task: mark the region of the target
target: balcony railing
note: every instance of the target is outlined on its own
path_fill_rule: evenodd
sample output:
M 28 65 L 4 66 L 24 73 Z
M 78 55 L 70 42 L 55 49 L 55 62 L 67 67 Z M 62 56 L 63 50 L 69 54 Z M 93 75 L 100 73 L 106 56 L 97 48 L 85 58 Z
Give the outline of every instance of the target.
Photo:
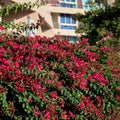
M 79 2 L 68 2 L 55 0 L 48 0 L 48 4 L 46 5 L 51 6 L 61 7 L 74 8 L 82 8 L 82 2 L 80 2 L 82 0 L 78 0 Z
M 68 30 L 76 30 L 77 26 L 76 24 L 68 24 L 66 23 L 62 24 L 64 23 L 55 22 L 54 21 L 53 26 L 55 29 Z

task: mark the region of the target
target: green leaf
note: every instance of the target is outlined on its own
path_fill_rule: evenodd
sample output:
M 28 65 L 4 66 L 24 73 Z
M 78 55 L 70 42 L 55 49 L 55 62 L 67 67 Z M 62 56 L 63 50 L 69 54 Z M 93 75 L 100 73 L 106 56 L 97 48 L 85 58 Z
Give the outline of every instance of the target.
M 5 16 L 8 15 L 9 15 L 9 7 L 6 7 L 5 10 Z

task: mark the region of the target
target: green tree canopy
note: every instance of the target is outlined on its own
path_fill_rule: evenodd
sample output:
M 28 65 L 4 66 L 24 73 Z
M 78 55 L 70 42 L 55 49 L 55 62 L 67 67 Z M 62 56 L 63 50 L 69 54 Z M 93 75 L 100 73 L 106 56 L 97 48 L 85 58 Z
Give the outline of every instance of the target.
M 103 4 L 102 7 L 93 8 L 93 6 L 91 10 L 85 12 L 85 14 L 79 14 L 79 13 L 72 17 L 74 18 L 74 19 L 79 21 L 79 26 L 77 30 L 76 31 L 76 32 L 82 34 L 80 33 L 85 33 L 86 36 L 91 40 L 93 41 L 90 41 L 90 44 L 94 44 L 98 41 L 104 38 L 104 37 L 115 38 L 120 38 L 120 0 L 116 0 L 114 4 L 110 5 L 106 4 L 106 2 L 104 2 L 104 3 L 100 0 L 101 1 L 97 0 L 100 2 L 98 3 L 103 3 Z

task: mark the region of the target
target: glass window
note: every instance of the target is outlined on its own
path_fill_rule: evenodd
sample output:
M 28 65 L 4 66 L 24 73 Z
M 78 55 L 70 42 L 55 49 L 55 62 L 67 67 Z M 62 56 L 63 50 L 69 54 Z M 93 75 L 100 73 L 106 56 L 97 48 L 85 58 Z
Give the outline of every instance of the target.
M 72 24 L 76 24 L 76 21 L 72 19 Z
M 63 14 L 62 13 L 60 17 L 61 23 L 65 23 L 65 15 Z
M 77 40 L 77 37 L 71 37 L 71 40 L 74 44 Z
M 60 0 L 60 6 L 63 7 L 76 8 L 75 0 L 63 0 L 65 1 Z
M 73 43 L 77 42 L 77 38 L 78 40 L 77 36 L 63 36 L 65 40 L 69 41 Z
M 86 10 L 90 10 L 91 8 L 89 4 L 87 4 L 88 0 L 83 0 L 84 9 Z
M 67 2 L 75 2 L 75 0 L 64 0 Z
M 69 14 L 66 14 L 66 23 L 71 23 L 71 18 Z
M 62 3 L 60 3 L 60 7 L 65 7 L 72 8 L 76 8 L 76 5 L 74 4 Z
M 71 2 L 75 2 L 75 0 L 71 0 Z
M 72 8 L 76 8 L 76 5 L 74 4 L 73 3 Z
M 68 29 L 75 30 L 76 28 L 76 21 L 72 19 L 72 15 L 68 14 L 60 14 L 60 28 L 63 29 Z
M 61 29 L 74 30 L 76 29 L 76 26 L 64 25 L 59 26 L 61 27 Z
M 76 21 L 72 19 L 72 15 L 68 14 L 60 14 L 60 22 L 62 23 L 75 24 L 76 24 Z
M 68 2 L 70 2 L 70 0 L 65 0 Z

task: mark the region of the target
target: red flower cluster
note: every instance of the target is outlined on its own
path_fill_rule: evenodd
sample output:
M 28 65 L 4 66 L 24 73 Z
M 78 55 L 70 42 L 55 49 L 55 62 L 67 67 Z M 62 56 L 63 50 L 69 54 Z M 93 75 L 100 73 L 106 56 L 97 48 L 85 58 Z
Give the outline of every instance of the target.
M 6 29 L 4 27 L 0 25 L 0 31 Z
M 92 119 L 105 117 L 106 115 L 110 115 L 111 111 L 114 110 L 112 106 L 116 106 L 115 101 L 119 99 L 119 95 L 115 93 L 117 87 L 120 83 L 117 81 L 116 76 L 112 76 L 112 70 L 110 62 L 106 66 L 100 63 L 99 53 L 93 52 L 91 50 L 92 47 L 88 45 L 88 39 L 84 38 L 80 39 L 77 43 L 73 44 L 66 41 L 61 41 L 54 38 L 49 38 L 37 36 L 35 37 L 15 37 L 11 36 L 7 37 L 1 34 L 0 37 L 0 93 L 1 98 L 0 101 L 0 116 L 4 117 L 8 116 L 12 119 L 16 118 L 29 119 L 37 117 L 43 120 L 58 120 L 63 119 L 68 120 L 81 118 L 81 115 L 85 119 Z M 96 69 L 101 67 L 101 65 L 104 69 L 101 73 L 101 69 Z M 11 112 L 7 112 L 8 108 L 12 109 Z M 13 101 L 11 106 L 8 101 Z M 105 51 L 101 47 L 100 50 Z M 112 85 L 112 82 L 117 83 Z M 102 98 L 100 95 L 103 93 Z M 99 87 L 100 91 L 97 91 Z
M 104 76 L 96 72 L 95 72 L 87 78 L 89 79 L 89 80 L 94 82 L 98 81 L 101 85 L 106 85 L 109 81 L 104 78 Z

